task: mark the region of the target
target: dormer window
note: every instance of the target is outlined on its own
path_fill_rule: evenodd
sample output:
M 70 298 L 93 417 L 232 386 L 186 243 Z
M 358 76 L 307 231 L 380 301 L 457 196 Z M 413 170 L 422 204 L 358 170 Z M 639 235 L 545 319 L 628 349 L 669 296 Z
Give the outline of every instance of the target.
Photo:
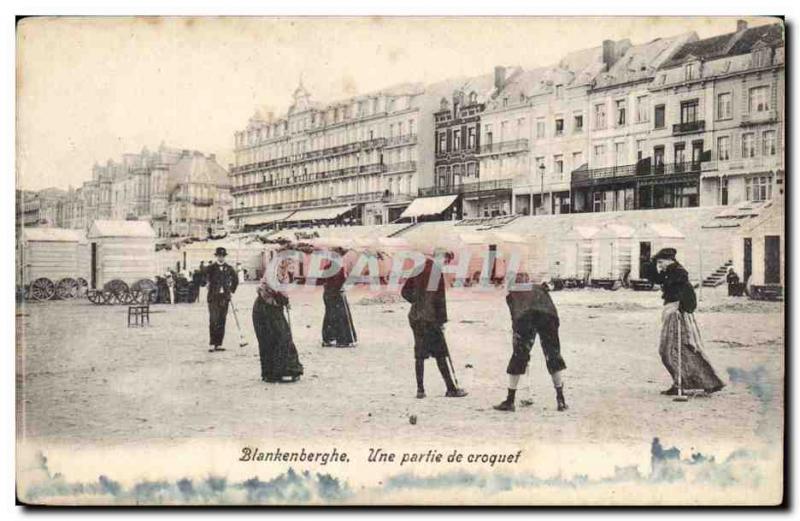
M 446 98 L 443 97 L 440 102 L 440 110 L 447 110 L 449 107 L 449 103 Z
M 562 99 L 563 97 L 563 85 L 556 85 L 555 88 L 555 95 L 556 99 Z
M 762 47 L 754 50 L 752 54 L 752 64 L 754 68 L 758 68 L 763 67 L 770 65 L 770 58 L 771 50 L 767 47 Z
M 469 98 L 469 102 L 470 104 L 474 104 L 477 103 L 477 93 L 473 91 L 473 92 L 470 93 Z
M 689 63 L 685 65 L 685 81 L 695 80 L 699 75 L 699 67 L 697 63 Z

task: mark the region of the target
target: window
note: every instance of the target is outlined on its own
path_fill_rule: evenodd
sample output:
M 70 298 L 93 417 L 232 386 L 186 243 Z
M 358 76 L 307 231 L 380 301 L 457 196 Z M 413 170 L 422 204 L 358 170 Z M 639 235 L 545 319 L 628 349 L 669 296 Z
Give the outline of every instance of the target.
M 558 100 L 563 98 L 563 85 L 556 85 L 555 88 L 555 96 Z
M 637 161 L 639 161 L 643 159 L 644 150 L 646 141 L 644 140 L 638 140 L 636 141 Z
M 574 121 L 573 128 L 575 133 L 579 133 L 583 131 L 583 114 L 575 114 L 574 117 Z
M 559 118 L 555 119 L 555 135 L 558 136 L 562 136 L 564 132 L 564 119 L 562 118 Z
M 662 103 L 661 105 L 656 105 L 654 111 L 654 124 L 655 128 L 665 128 L 665 107 Z
M 477 175 L 477 163 L 475 162 L 471 162 L 467 164 L 466 168 L 466 172 L 468 177 L 476 177 Z
M 605 166 L 605 153 L 606 155 L 605 145 L 594 145 L 594 165 L 600 167 Z
M 772 175 L 766 176 L 755 176 L 745 179 L 745 197 L 748 201 L 759 202 L 769 200 L 772 198 Z
M 637 118 L 637 122 L 640 123 L 649 121 L 649 97 L 646 95 L 637 97 L 636 104 Z
M 681 120 L 680 120 L 682 124 L 689 123 L 693 123 L 697 121 L 698 107 L 698 99 L 681 102 Z
M 457 150 L 456 151 L 461 149 L 461 129 L 457 129 L 453 131 L 453 150 Z
M 493 137 L 492 126 L 490 125 L 485 125 L 485 145 L 490 148 L 492 148 L 491 147 L 493 143 Z
M 536 134 L 537 138 L 544 138 L 545 136 L 545 123 L 544 119 L 538 119 L 536 123 Z
M 615 166 L 621 166 L 626 164 L 626 158 L 627 152 L 625 143 L 615 143 L 614 148 L 615 146 Z
M 717 159 L 720 161 L 726 161 L 730 159 L 730 136 L 722 136 L 717 139 Z
M 521 139 L 524 135 L 525 118 L 524 117 L 522 118 L 518 118 L 517 120 L 516 139 Z
M 598 104 L 594 106 L 595 112 L 595 129 L 600 130 L 605 129 L 607 125 L 606 120 L 606 108 L 605 104 Z
M 438 133 L 438 148 L 437 152 L 442 153 L 446 152 L 446 132 L 443 131 Z
M 409 135 L 414 135 L 415 133 L 415 121 L 414 119 L 410 119 L 408 122 L 408 129 Z
M 769 86 L 763 86 L 750 89 L 749 94 L 749 110 L 751 113 L 768 111 L 770 109 L 769 104 Z
M 742 136 L 742 158 L 751 158 L 755 157 L 755 137 L 753 133 L 744 133 Z
M 692 80 L 697 78 L 698 72 L 698 67 L 696 63 L 690 63 L 685 66 L 685 80 L 687 81 Z
M 732 117 L 732 93 L 723 93 L 718 95 L 717 100 L 717 119 L 728 119 Z
M 469 127 L 467 133 L 467 138 L 468 142 L 467 143 L 467 147 L 470 149 L 474 149 L 476 145 L 476 128 L 474 127 Z
M 617 100 L 616 103 L 616 125 L 619 127 L 625 126 L 626 122 L 626 100 Z
M 675 143 L 674 148 L 674 161 L 676 168 L 679 168 L 686 162 L 685 145 L 684 143 Z
M 754 51 L 753 50 L 752 61 L 753 68 L 769 66 L 770 62 L 770 48 L 761 48 Z
M 573 152 L 572 157 L 572 165 L 573 169 L 576 169 L 580 167 L 583 163 L 583 156 L 582 152 L 578 151 L 580 152 Z
M 563 159 L 563 155 L 554 155 L 553 160 L 553 169 L 556 174 L 561 178 L 562 177 L 564 164 Z
M 545 158 L 543 157 L 536 157 L 535 159 L 536 171 L 536 175 L 540 175 L 542 168 L 545 164 Z
M 507 107 L 508 106 L 508 102 L 509 100 L 507 96 L 503 98 L 502 103 L 503 107 Z
M 762 135 L 762 141 L 763 147 L 762 154 L 765 156 L 771 156 L 776 155 L 777 151 L 776 142 L 776 133 L 773 129 L 768 131 L 764 131 Z
M 655 146 L 653 150 L 653 165 L 656 169 L 656 171 L 663 171 L 665 150 L 664 145 Z

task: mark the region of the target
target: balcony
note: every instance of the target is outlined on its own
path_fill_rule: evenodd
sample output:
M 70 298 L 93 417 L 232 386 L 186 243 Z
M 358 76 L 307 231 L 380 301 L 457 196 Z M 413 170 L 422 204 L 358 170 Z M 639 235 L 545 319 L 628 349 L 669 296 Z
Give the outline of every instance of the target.
M 214 199 L 209 197 L 196 197 L 192 198 L 192 204 L 193 204 L 197 206 L 208 207 L 213 205 L 214 201 Z
M 753 112 L 742 114 L 740 125 L 745 127 L 748 126 L 763 124 L 774 123 L 778 121 L 778 115 L 777 110 L 773 109 Z
M 576 187 L 586 187 L 624 182 L 642 182 L 650 184 L 664 180 L 671 180 L 684 177 L 693 178 L 699 176 L 705 162 L 695 161 L 680 163 L 652 165 L 648 163 L 641 163 L 626 165 L 573 171 L 571 175 L 571 186 Z
M 506 154 L 520 152 L 524 152 L 528 150 L 529 146 L 527 139 L 518 139 L 520 140 L 504 141 L 502 142 L 485 144 L 480 146 L 478 151 L 478 155 L 487 155 Z
M 292 186 L 296 186 L 320 181 L 329 180 L 346 177 L 353 175 L 362 174 L 367 175 L 377 173 L 383 173 L 386 169 L 386 165 L 379 163 L 373 163 L 365 165 L 347 167 L 324 172 L 312 173 L 277 179 L 248 184 L 232 188 L 231 193 L 236 195 L 251 191 L 256 191 L 273 187 Z
M 268 204 L 250 207 L 243 207 L 231 209 L 228 213 L 229 217 L 233 217 L 284 210 L 294 210 L 306 208 L 327 206 L 339 204 L 377 202 L 381 200 L 383 192 L 367 192 L 337 196 L 312 199 L 301 200 L 279 203 Z
M 423 188 L 419 188 L 419 196 L 422 197 L 444 195 L 465 194 L 465 195 L 482 193 L 486 192 L 511 191 L 513 183 L 512 179 L 499 179 L 501 180 L 480 181 L 458 185 L 438 186 Z
M 386 147 L 401 146 L 399 145 L 413 144 L 417 142 L 417 134 L 406 134 L 404 135 L 394 136 L 386 139 Z
M 672 134 L 676 136 L 677 135 L 681 135 L 693 133 L 702 132 L 705 130 L 705 120 L 694 120 L 696 121 L 685 122 L 674 124 Z
M 416 170 L 416 161 L 408 161 L 404 162 L 390 164 L 386 165 L 385 173 L 390 174 L 404 172 L 411 172 Z

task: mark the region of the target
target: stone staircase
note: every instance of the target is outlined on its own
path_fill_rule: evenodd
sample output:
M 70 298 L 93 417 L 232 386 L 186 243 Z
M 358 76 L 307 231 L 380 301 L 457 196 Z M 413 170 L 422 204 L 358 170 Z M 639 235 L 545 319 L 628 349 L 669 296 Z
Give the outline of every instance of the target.
M 706 277 L 702 282 L 703 287 L 716 287 L 724 283 L 725 283 L 728 269 L 733 264 L 733 260 L 728 260 L 725 264 L 716 269 L 713 273 Z

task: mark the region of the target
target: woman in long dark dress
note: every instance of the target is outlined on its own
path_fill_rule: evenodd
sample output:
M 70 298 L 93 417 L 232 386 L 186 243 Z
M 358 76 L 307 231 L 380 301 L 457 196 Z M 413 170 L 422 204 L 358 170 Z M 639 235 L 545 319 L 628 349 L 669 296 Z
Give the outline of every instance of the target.
M 323 284 L 324 288 L 323 299 L 325 310 L 322 328 L 322 346 L 351 347 L 357 347 L 357 337 L 352 319 L 351 313 L 344 289 L 346 278 L 343 266 L 335 274 L 324 279 Z
M 648 270 L 648 279 L 661 285 L 664 307 L 662 313 L 662 327 L 660 337 L 659 353 L 663 363 L 673 380 L 673 385 L 661 394 L 674 395 L 678 393 L 677 377 L 678 371 L 678 349 L 681 349 L 681 386 L 685 389 L 703 389 L 709 394 L 721 390 L 724 386 L 702 349 L 700 331 L 694 316 L 697 302 L 694 291 L 685 268 L 675 260 L 676 252 L 674 248 L 664 248 L 656 254 Z
M 253 306 L 252 318 L 259 345 L 259 350 L 262 380 L 266 382 L 281 382 L 298 380 L 303 373 L 303 367 L 299 360 L 297 349 L 293 342 L 291 329 L 283 309 L 289 307 L 289 300 L 287 295 L 270 287 L 265 277 L 258 289 L 258 295 Z

